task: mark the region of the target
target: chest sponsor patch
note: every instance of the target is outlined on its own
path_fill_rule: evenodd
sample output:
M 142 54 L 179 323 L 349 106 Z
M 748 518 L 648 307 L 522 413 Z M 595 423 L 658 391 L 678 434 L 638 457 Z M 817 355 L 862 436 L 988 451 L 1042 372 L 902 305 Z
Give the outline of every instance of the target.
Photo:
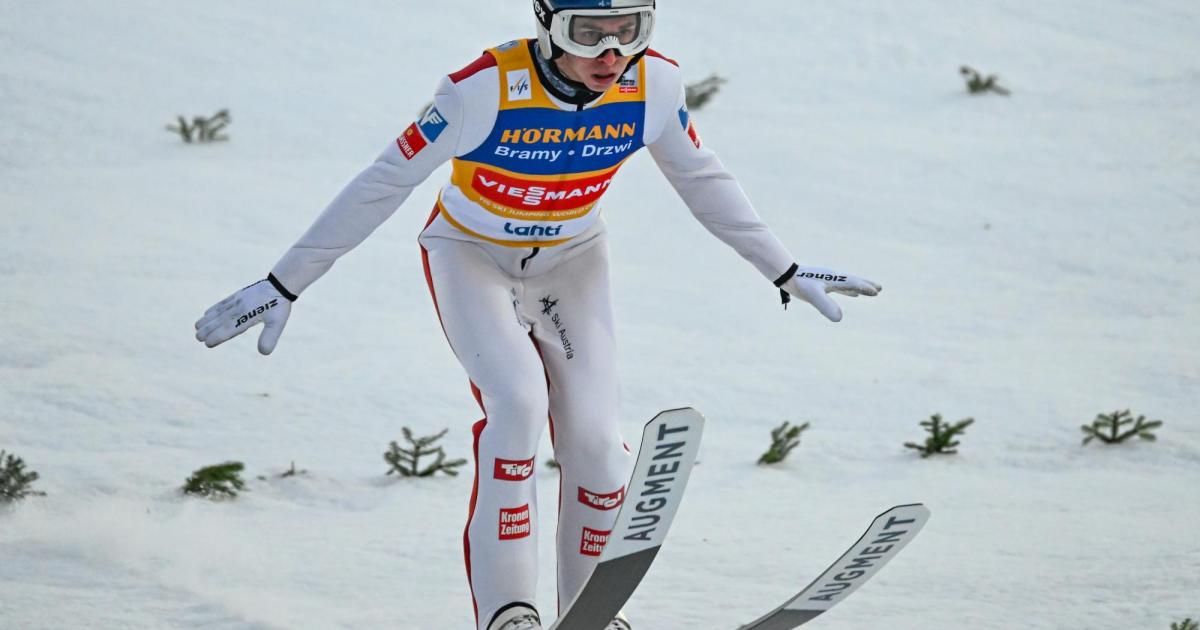
M 427 142 L 421 133 L 417 123 L 413 122 L 396 141 L 399 148 L 406 159 L 411 160 L 422 150 L 427 146 Z
M 534 461 L 532 458 L 527 460 L 509 460 L 496 458 L 494 468 L 494 478 L 498 480 L 509 481 L 520 481 L 525 480 L 531 477 L 534 469 Z
M 471 186 L 473 190 L 481 196 L 501 206 L 531 211 L 548 212 L 582 207 L 598 200 L 610 185 L 616 169 L 591 176 L 557 181 L 532 180 L 510 176 L 484 167 L 478 167 L 475 172 Z

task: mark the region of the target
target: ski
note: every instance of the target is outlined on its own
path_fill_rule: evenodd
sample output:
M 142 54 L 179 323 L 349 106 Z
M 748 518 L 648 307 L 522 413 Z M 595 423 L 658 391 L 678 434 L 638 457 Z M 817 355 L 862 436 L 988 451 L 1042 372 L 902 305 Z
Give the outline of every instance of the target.
M 679 505 L 697 455 L 704 422 L 703 418 L 695 409 L 684 408 L 661 412 L 645 426 L 639 451 L 623 502 L 596 567 L 581 590 L 548 630 L 604 630 L 632 594 L 648 570 L 664 540 Z
M 894 507 L 877 516 L 863 536 L 821 575 L 802 591 L 771 612 L 749 624 L 742 626 L 737 630 L 790 630 L 804 624 L 828 610 L 855 591 L 901 551 L 920 531 L 930 516 L 930 511 L 921 504 L 908 504 Z

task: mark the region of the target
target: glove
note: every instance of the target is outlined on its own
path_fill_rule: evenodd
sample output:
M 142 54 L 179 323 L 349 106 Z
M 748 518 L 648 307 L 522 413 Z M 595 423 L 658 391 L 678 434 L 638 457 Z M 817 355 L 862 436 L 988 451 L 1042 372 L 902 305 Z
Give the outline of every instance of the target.
M 210 348 L 219 345 L 261 323 L 265 326 L 258 340 L 258 349 L 261 354 L 268 355 L 273 351 L 289 318 L 292 302 L 297 298 L 285 290 L 272 275 L 268 278 L 241 289 L 208 309 L 195 324 L 196 338 Z
M 862 278 L 837 273 L 828 269 L 803 267 L 793 264 L 791 268 L 775 282 L 780 289 L 784 306 L 790 301 L 790 296 L 794 296 L 810 304 L 831 321 L 837 322 L 842 319 L 842 309 L 826 294 L 835 292 L 852 297 L 861 295 L 876 296 L 882 289 L 881 285 Z

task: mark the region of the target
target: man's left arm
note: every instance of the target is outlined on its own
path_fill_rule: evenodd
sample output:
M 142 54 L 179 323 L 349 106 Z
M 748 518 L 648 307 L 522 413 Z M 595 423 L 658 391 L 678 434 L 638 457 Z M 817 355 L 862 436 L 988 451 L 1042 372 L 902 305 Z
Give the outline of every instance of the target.
M 820 268 L 801 267 L 758 215 L 736 179 L 725 167 L 714 152 L 704 145 L 687 111 L 682 83 L 675 79 L 676 90 L 674 108 L 677 115 L 668 116 L 659 134 L 647 147 L 661 170 L 693 214 L 713 235 L 734 249 L 781 289 L 785 304 L 789 295 L 810 303 L 832 321 L 841 321 L 841 309 L 826 294 L 832 292 L 853 296 L 864 295 L 874 296 L 881 290 L 881 286 L 870 281 Z M 655 106 L 653 92 L 647 107 Z M 662 62 L 648 59 L 652 64 Z

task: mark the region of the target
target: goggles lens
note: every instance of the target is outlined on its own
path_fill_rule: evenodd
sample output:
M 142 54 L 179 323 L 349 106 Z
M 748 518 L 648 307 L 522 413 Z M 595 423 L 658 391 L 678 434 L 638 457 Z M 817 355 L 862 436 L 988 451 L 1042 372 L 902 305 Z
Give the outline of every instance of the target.
M 582 46 L 589 47 L 596 46 L 609 38 L 614 38 L 621 45 L 629 45 L 638 40 L 642 33 L 643 21 L 642 12 L 632 14 L 613 16 L 575 16 L 571 17 L 568 30 L 569 38 L 574 42 Z

